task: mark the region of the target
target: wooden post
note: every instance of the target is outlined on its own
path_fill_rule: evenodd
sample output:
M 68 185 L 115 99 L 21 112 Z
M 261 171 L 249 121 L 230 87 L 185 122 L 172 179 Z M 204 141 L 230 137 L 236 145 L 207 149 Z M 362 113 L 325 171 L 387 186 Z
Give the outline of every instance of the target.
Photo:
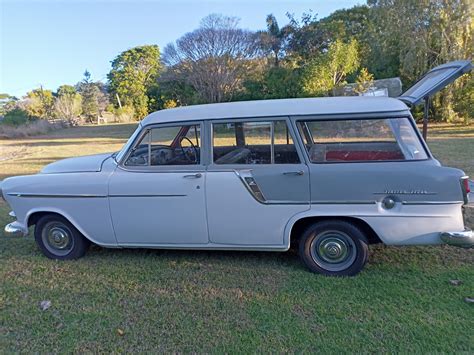
M 118 94 L 116 92 L 116 96 L 120 109 L 122 109 L 122 107 L 120 99 Z
M 424 109 L 423 124 L 422 135 L 424 140 L 426 141 L 427 139 L 428 121 L 430 100 L 429 96 L 428 96 L 424 98 Z

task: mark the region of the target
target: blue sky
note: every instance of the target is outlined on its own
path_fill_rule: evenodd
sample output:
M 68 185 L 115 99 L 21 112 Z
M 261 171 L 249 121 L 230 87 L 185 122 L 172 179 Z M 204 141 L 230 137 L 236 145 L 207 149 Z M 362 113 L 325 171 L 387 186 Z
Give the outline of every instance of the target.
M 220 13 L 241 18 L 241 27 L 253 30 L 265 28 L 265 16 L 273 12 L 281 25 L 288 23 L 286 12 L 292 13 L 298 18 L 305 12 L 311 10 L 321 18 L 340 8 L 348 8 L 366 1 L 346 0 L 299 0 L 290 1 L 286 0 L 207 0 L 201 1 L 181 0 L 163 1 L 139 0 L 135 1 L 105 0 L 71 0 L 67 1 L 51 0 L 0 0 L 0 92 L 5 92 L 20 97 L 28 91 L 41 85 L 55 91 L 60 84 L 74 84 L 82 79 L 83 72 L 87 69 L 91 72 L 93 79 L 106 81 L 106 75 L 110 69 L 110 61 L 122 51 L 138 45 L 157 44 L 162 48 L 182 35 L 198 27 L 200 19 L 211 13 Z

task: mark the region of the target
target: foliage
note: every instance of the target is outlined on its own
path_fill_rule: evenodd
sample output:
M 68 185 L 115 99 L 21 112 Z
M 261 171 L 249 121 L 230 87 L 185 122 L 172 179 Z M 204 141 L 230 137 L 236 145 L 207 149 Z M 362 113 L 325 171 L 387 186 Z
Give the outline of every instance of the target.
M 55 103 L 56 116 L 62 119 L 67 120 L 70 124 L 77 125 L 79 117 L 82 112 L 82 98 L 80 94 L 76 92 L 76 90 L 73 86 L 67 85 L 63 85 L 58 88 Z
M 346 76 L 356 71 L 360 64 L 358 42 L 354 39 L 347 43 L 345 43 L 338 39 L 334 43 L 330 45 L 327 52 L 319 55 L 316 59 L 312 60 L 307 66 L 304 71 L 303 78 L 303 90 L 306 95 L 316 96 L 327 95 L 332 90 L 345 83 Z
M 8 94 L 4 93 L 0 93 L 0 115 L 3 115 L 10 110 L 14 108 L 18 100 L 17 98 Z
M 186 34 L 177 40 L 175 44 L 170 44 L 165 47 L 163 58 L 164 62 L 168 65 L 167 80 L 176 80 L 191 86 L 197 93 L 203 102 L 218 102 L 231 100 L 235 94 L 241 90 L 244 77 L 252 70 L 252 60 L 256 55 L 258 50 L 256 33 L 237 28 L 238 18 L 215 15 L 206 16 L 201 22 L 200 27 L 192 32 Z
M 114 113 L 118 121 L 121 122 L 127 123 L 133 121 L 133 120 L 136 115 L 135 110 L 134 112 L 134 108 L 135 107 L 126 105 L 115 109 Z
M 14 108 L 6 113 L 4 117 L 0 122 L 3 125 L 18 126 L 26 124 L 29 120 L 29 117 L 28 112 L 19 108 Z
M 368 91 L 373 85 L 374 78 L 373 74 L 372 74 L 368 72 L 367 68 L 362 68 L 359 73 L 359 74 L 356 79 L 356 86 L 354 90 L 357 94 L 362 94 Z
M 122 105 L 127 106 L 133 106 L 137 118 L 142 118 L 148 114 L 149 110 L 149 98 L 147 94 L 149 87 L 155 83 L 162 67 L 160 60 L 160 52 L 158 46 L 154 45 L 146 45 L 133 48 L 123 52 L 116 57 L 112 62 L 112 68 L 108 76 L 110 87 L 110 91 L 113 101 L 118 101 L 115 97 L 117 94 Z
M 82 106 L 81 104 L 82 114 L 89 123 L 96 122 L 99 114 L 99 101 L 100 91 L 96 83 L 92 81 L 90 72 L 86 70 L 84 73 L 84 78 L 81 82 L 77 84 L 77 90 L 80 94 L 82 98 Z
M 54 118 L 54 99 L 52 91 L 43 89 L 43 87 L 39 88 L 27 93 L 27 98 L 25 101 L 25 108 L 29 116 L 44 119 L 50 119 Z

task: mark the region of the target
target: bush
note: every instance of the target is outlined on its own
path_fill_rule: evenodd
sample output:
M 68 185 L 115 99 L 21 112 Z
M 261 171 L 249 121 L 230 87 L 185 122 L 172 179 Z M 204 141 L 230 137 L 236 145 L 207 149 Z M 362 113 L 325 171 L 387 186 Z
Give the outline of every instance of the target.
M 127 123 L 133 121 L 135 116 L 135 112 L 133 107 L 129 106 L 123 106 L 122 108 L 118 108 L 115 110 L 115 114 L 119 122 Z
M 6 113 L 3 120 L 1 121 L 0 122 L 2 125 L 17 126 L 24 125 L 29 122 L 29 117 L 26 111 L 23 110 L 19 108 L 16 108 Z

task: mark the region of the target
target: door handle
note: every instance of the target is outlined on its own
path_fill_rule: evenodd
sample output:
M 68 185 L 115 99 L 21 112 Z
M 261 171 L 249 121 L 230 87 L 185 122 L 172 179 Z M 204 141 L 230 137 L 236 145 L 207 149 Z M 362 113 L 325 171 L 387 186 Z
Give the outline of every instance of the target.
M 283 175 L 297 175 L 299 176 L 304 175 L 304 171 L 302 170 L 298 170 L 300 171 L 296 171 L 284 172 Z
M 202 176 L 202 174 L 200 173 L 195 173 L 197 174 L 184 175 L 183 178 L 201 178 Z

